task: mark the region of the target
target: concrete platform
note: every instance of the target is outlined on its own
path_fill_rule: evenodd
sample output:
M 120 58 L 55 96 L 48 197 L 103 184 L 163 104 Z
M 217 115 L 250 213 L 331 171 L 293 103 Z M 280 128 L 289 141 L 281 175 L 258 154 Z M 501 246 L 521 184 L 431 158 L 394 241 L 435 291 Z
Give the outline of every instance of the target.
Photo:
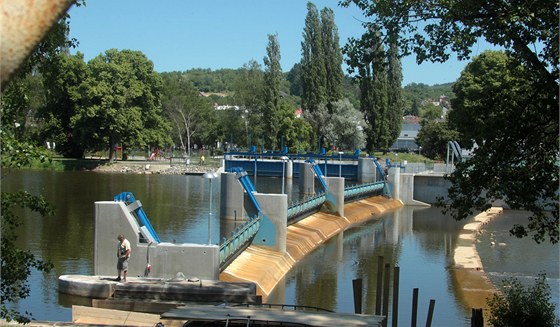
M 168 301 L 213 302 L 260 303 L 260 298 L 256 294 L 256 284 L 248 282 L 225 282 L 209 280 L 198 280 L 194 281 L 184 280 L 178 281 L 155 278 L 148 278 L 128 277 L 126 283 L 113 281 L 113 277 L 105 276 L 61 275 L 59 279 L 59 292 L 67 294 L 99 299 L 117 298 L 122 299 L 145 299 Z

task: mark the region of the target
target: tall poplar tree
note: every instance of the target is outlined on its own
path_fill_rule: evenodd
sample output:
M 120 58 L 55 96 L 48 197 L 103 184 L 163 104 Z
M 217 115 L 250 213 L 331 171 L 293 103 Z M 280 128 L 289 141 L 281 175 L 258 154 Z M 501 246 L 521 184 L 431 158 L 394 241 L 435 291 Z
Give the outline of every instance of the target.
M 387 68 L 387 74 L 388 86 L 387 90 L 388 104 L 388 113 L 387 117 L 389 136 L 388 134 L 389 142 L 389 146 L 395 142 L 400 134 L 403 112 L 402 87 L 401 89 L 402 79 L 402 67 L 399 56 L 398 46 L 394 37 L 389 38 L 389 46 L 387 56 L 388 63 Z
M 280 62 L 281 57 L 280 50 L 280 46 L 278 40 L 278 34 L 268 35 L 267 56 L 263 59 L 265 67 L 264 76 L 264 87 L 263 94 L 264 98 L 263 115 L 262 117 L 265 124 L 266 137 L 271 148 L 276 150 L 278 143 L 278 132 L 280 128 L 279 124 L 280 108 L 279 104 L 280 96 L 280 88 L 283 78 Z
M 332 113 L 332 105 L 334 102 L 342 99 L 342 82 L 343 78 L 342 63 L 342 54 L 339 43 L 338 29 L 334 20 L 334 13 L 332 9 L 326 7 L 321 10 L 321 29 L 325 68 L 326 78 L 325 83 L 327 105 Z
M 370 28 L 368 32 L 364 34 L 360 40 L 352 38 L 345 47 L 344 50 L 348 57 L 347 62 L 350 67 L 350 71 L 356 73 L 354 77 L 358 82 L 361 94 L 360 109 L 364 114 L 364 118 L 367 124 L 365 129 L 367 146 L 369 151 L 379 148 L 388 148 L 390 139 L 388 135 L 389 131 L 387 120 L 387 108 L 388 104 L 387 91 L 387 74 L 385 62 L 385 53 L 378 28 Z
M 321 24 L 318 9 L 313 3 L 309 2 L 307 5 L 308 12 L 305 21 L 305 25 L 303 34 L 302 49 L 301 74 L 302 96 L 302 106 L 304 110 L 312 112 L 317 109 L 320 104 L 326 101 L 326 71 L 324 61 L 325 60 L 323 46 Z

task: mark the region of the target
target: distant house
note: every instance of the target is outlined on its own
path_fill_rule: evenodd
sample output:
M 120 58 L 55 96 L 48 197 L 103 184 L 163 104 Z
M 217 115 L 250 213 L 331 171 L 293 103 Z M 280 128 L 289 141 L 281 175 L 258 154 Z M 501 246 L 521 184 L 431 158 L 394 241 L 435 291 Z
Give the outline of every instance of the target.
M 416 142 L 416 138 L 421 128 L 420 122 L 421 118 L 414 116 L 408 116 L 403 117 L 403 122 L 401 126 L 401 131 L 399 136 L 394 144 L 390 148 L 391 151 L 406 152 L 412 151 L 414 152 L 418 151 L 419 147 Z
M 236 111 L 240 109 L 239 106 L 233 105 L 220 105 L 214 104 L 214 109 L 217 110 L 222 110 L 220 111 L 227 110 L 236 110 Z
M 303 109 L 301 108 L 297 108 L 294 112 L 295 119 L 296 118 L 301 118 L 303 115 Z

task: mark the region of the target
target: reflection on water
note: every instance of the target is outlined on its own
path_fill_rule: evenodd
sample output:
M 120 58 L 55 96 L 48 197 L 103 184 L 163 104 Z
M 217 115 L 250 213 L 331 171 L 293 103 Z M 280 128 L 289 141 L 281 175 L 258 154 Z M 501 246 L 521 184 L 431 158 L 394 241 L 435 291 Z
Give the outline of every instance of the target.
M 342 237 L 332 239 L 323 246 L 306 257 L 289 272 L 283 284 L 277 288 L 269 298 L 269 302 L 288 303 L 314 306 L 341 312 L 354 312 L 352 288 L 352 279 L 363 279 L 363 312 L 371 314 L 375 313 L 377 266 L 379 256 L 383 256 L 385 263 L 389 262 L 400 267 L 399 311 L 399 325 L 410 325 L 413 288 L 419 288 L 418 322 L 425 321 L 430 299 L 436 299 L 436 304 L 433 321 L 434 326 L 458 326 L 471 324 L 467 319 L 470 311 L 461 307 L 450 290 L 449 274 L 446 268 L 453 250 L 457 231 L 463 225 L 441 215 L 439 209 L 413 209 L 409 207 L 384 215 L 366 223 L 347 230 Z
M 17 304 L 20 311 L 31 311 L 35 319 L 71 321 L 71 304 L 87 305 L 89 300 L 57 294 L 58 276 L 65 274 L 93 274 L 93 241 L 94 201 L 111 200 L 115 194 L 129 190 L 141 201 L 148 216 L 161 239 L 167 241 L 207 243 L 209 203 L 209 183 L 199 176 L 107 174 L 84 172 L 8 171 L 3 170 L 2 191 L 25 189 L 34 194 L 41 194 L 57 208 L 56 215 L 45 219 L 28 212 L 21 213 L 26 224 L 19 231 L 19 245 L 54 263 L 53 272 L 43 275 L 34 271 L 30 279 L 31 296 Z M 430 299 L 436 299 L 433 326 L 469 326 L 470 308 L 464 308 L 456 298 L 447 268 L 453 251 L 457 229 L 463 225 L 443 216 L 438 209 L 414 209 L 407 207 L 350 229 L 307 256 L 291 271 L 274 291 L 268 302 L 315 306 L 342 312 L 353 312 L 352 279 L 363 278 L 363 313 L 374 313 L 378 256 L 400 267 L 400 297 L 399 325 L 409 325 L 413 288 L 419 288 L 418 323 L 424 324 Z M 221 227 L 212 229 L 214 242 L 236 227 L 234 222 L 218 222 L 220 183 L 214 183 L 212 225 Z M 281 178 L 259 178 L 256 187 L 259 192 L 281 193 Z M 294 199 L 298 199 L 297 188 L 286 182 L 286 189 Z M 542 252 L 538 248 L 534 250 L 534 260 L 547 260 L 537 257 Z M 502 257 L 515 258 L 517 253 L 496 254 Z M 519 265 L 512 263 L 512 272 L 520 272 Z M 555 272 L 546 276 L 558 279 L 558 268 Z

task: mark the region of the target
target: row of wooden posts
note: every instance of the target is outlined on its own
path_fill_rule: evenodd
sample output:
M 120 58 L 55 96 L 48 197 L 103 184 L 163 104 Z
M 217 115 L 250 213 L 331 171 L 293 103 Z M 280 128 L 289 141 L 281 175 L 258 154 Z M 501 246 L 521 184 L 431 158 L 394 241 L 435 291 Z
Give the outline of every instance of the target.
M 378 256 L 378 264 L 376 290 L 375 315 L 382 315 L 386 317 L 383 323 L 385 327 L 387 327 L 389 308 L 389 295 L 390 289 L 391 267 L 389 263 L 384 263 L 384 256 Z M 398 327 L 398 321 L 399 284 L 400 267 L 396 266 L 393 269 L 393 276 L 392 327 Z M 362 314 L 362 279 L 353 279 L 354 310 L 356 314 Z M 417 322 L 418 298 L 419 289 L 414 287 L 413 292 L 412 312 L 411 327 L 417 327 Z M 430 301 L 426 323 L 426 327 L 430 327 L 435 306 L 435 300 L 430 298 Z
M 382 326 L 387 327 L 388 322 L 390 282 L 391 267 L 389 263 L 384 263 L 384 256 L 378 256 L 376 292 L 375 311 L 375 315 L 381 315 L 385 316 Z M 392 327 L 398 327 L 399 280 L 400 274 L 400 267 L 396 266 L 393 269 L 393 276 Z M 353 286 L 354 304 L 354 309 L 356 314 L 362 314 L 362 279 L 354 279 L 352 282 Z M 411 317 L 411 327 L 417 327 L 418 302 L 419 288 L 413 288 L 412 308 Z M 483 320 L 482 309 L 472 309 L 471 327 L 482 327 L 484 324 Z M 430 299 L 426 322 L 426 327 L 431 327 L 434 309 L 435 309 L 435 299 Z

